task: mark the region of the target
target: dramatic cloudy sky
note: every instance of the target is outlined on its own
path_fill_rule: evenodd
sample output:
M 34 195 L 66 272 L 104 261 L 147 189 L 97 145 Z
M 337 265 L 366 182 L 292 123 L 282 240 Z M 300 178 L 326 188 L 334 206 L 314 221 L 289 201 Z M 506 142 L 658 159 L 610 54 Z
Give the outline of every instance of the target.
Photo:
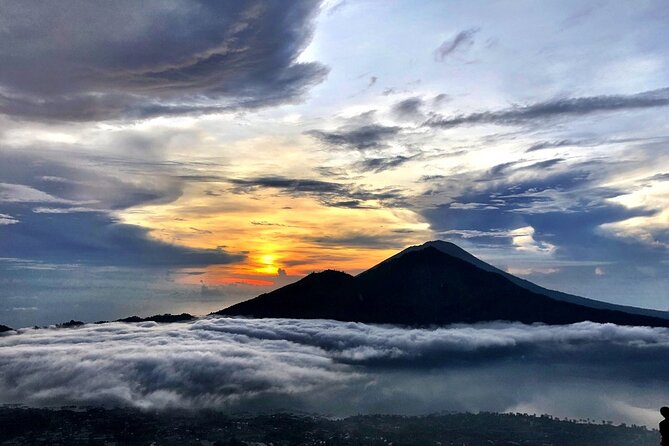
M 495 265 L 549 287 L 613 302 L 662 309 L 669 309 L 669 46 L 665 37 L 669 11 L 666 1 L 521 1 L 415 2 L 411 1 L 245 2 L 94 2 L 73 0 L 50 3 L 0 1 L 0 323 L 23 326 L 75 319 L 92 320 L 169 311 L 208 312 L 292 281 L 310 271 L 331 267 L 356 273 L 411 244 L 438 238 L 453 241 Z

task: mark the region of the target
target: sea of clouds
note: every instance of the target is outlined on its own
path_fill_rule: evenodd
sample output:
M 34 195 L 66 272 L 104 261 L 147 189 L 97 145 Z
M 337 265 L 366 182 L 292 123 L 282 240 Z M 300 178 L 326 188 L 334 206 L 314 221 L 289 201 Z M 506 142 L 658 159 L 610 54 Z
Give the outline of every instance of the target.
M 20 333 L 0 335 L 0 404 L 25 404 L 35 406 L 90 405 L 199 409 L 214 408 L 231 411 L 299 410 L 339 416 L 361 413 L 419 414 L 440 411 L 500 411 L 549 413 L 560 417 L 602 419 L 653 426 L 658 421 L 657 408 L 669 402 L 669 330 L 664 328 L 630 327 L 586 322 L 564 326 L 528 325 L 517 323 L 492 323 L 419 329 L 321 320 L 207 318 L 188 323 L 109 323 L 70 329 L 22 329 Z

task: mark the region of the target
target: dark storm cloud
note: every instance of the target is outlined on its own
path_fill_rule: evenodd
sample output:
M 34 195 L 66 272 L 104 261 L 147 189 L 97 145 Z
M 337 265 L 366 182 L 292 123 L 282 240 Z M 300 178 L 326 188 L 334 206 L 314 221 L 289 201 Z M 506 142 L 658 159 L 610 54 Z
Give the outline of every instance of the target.
M 276 189 L 287 195 L 296 196 L 306 195 L 315 197 L 326 206 L 355 208 L 376 206 L 365 202 L 377 202 L 389 207 L 401 206 L 404 198 L 402 192 L 397 189 L 368 189 L 357 185 L 310 179 L 287 178 L 279 176 L 262 177 L 239 179 L 230 179 L 229 182 L 235 186 L 235 191 L 239 193 L 251 192 L 259 188 Z
M 385 126 L 377 124 L 370 124 L 366 125 L 340 128 L 336 131 L 328 132 L 329 131 L 312 130 L 305 133 L 329 145 L 334 146 L 351 149 L 363 150 L 375 149 L 384 147 L 388 141 L 398 135 L 401 129 L 398 127 Z
M 465 125 L 487 124 L 506 125 L 521 125 L 526 123 L 541 122 L 562 117 L 579 116 L 597 113 L 661 107 L 669 105 L 669 88 L 664 88 L 631 95 L 610 95 L 560 99 L 545 101 L 523 106 L 517 106 L 496 111 L 489 111 L 449 117 L 435 115 L 423 124 L 429 127 L 450 128 Z
M 3 2 L 0 8 L 0 66 L 0 112 L 19 117 L 81 121 L 262 107 L 298 100 L 310 86 L 321 81 L 328 70 L 318 63 L 297 63 L 296 59 L 311 39 L 314 18 L 320 9 L 317 1 L 284 2 L 268 0 L 239 3 L 201 2 L 113 2 L 95 3 L 72 0 L 58 3 L 28 2 Z
M 180 197 L 183 185 L 165 172 L 156 172 L 152 175 L 122 175 L 118 170 L 111 176 L 107 169 L 83 164 L 76 166 L 67 162 L 68 157 L 57 154 L 49 156 L 5 151 L 0 166 L 0 213 L 11 216 L 15 224 L 3 226 L 3 235 L 0 239 L 0 250 L 5 256 L 57 263 L 77 263 L 97 265 L 168 266 L 222 264 L 241 260 L 242 256 L 229 254 L 220 249 L 192 249 L 160 241 L 150 236 L 147 229 L 133 225 L 120 223 L 112 212 L 140 205 L 169 203 Z
M 436 61 L 442 61 L 459 49 L 467 48 L 473 45 L 474 41 L 474 35 L 481 30 L 478 28 L 469 28 L 471 29 L 464 30 L 458 33 L 454 38 L 444 41 L 434 52 Z
M 573 417 L 586 409 L 590 416 L 630 422 L 649 422 L 633 408 L 654 405 L 666 395 L 667 377 L 656 371 L 668 368 L 669 330 L 659 328 L 627 327 L 586 322 L 567 326 L 524 325 L 515 323 L 498 323 L 415 329 L 320 320 L 259 319 L 202 319 L 192 323 L 158 325 L 154 323 L 88 325 L 78 329 L 22 330 L 21 334 L 0 336 L 0 402 L 36 405 L 99 404 L 153 408 L 176 407 L 239 410 L 270 409 L 299 409 L 346 415 L 363 412 L 415 413 L 442 410 L 510 410 L 528 406 L 540 412 L 566 412 Z

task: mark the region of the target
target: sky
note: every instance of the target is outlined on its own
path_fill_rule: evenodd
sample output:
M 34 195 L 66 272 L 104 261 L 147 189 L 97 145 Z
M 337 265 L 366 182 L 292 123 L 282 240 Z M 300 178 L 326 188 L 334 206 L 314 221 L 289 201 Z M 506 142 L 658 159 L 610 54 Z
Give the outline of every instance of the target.
M 71 319 L 88 321 L 167 312 L 205 314 L 289 283 L 310 272 L 330 268 L 357 274 L 407 246 L 435 239 L 449 240 L 502 269 L 547 287 L 615 303 L 669 310 L 669 45 L 666 40 L 669 7 L 665 1 L 466 1 L 193 2 L 189 1 L 95 2 L 69 0 L 56 3 L 0 1 L 0 323 L 17 327 L 55 323 Z

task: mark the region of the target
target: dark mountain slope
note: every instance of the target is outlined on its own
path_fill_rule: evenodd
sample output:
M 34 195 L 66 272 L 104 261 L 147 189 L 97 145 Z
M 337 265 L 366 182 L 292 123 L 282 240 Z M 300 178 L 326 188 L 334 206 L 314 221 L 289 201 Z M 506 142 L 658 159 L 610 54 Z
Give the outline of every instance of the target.
M 327 270 L 319 273 L 312 273 L 297 282 L 287 285 L 272 292 L 261 295 L 255 298 L 238 304 L 221 311 L 216 314 L 252 315 L 256 317 L 316 318 L 344 320 L 350 320 L 350 312 L 354 311 L 359 301 L 354 277 L 341 271 Z
M 531 291 L 519 286 L 500 274 L 483 270 L 467 262 L 443 253 L 432 246 L 419 250 L 406 253 L 392 261 L 371 269 L 357 276 L 361 292 L 373 307 L 384 307 L 383 313 L 402 315 L 394 322 L 409 323 L 413 320 L 420 324 L 432 323 L 471 322 L 491 320 L 513 320 L 527 323 L 538 322 L 553 324 L 564 324 L 586 320 L 631 325 L 669 325 L 669 321 L 650 317 L 609 310 L 597 309 L 561 301 Z
M 354 277 L 335 271 L 311 274 L 298 282 L 220 311 L 216 314 L 262 317 L 320 318 L 373 323 L 390 323 L 408 325 L 422 325 L 505 320 L 533 323 L 563 324 L 583 321 L 608 322 L 625 325 L 669 326 L 669 319 L 658 318 L 608 309 L 599 309 L 558 300 L 518 285 L 504 275 L 484 269 L 471 262 L 446 253 L 434 246 L 424 245 L 418 249 L 409 249 Z
M 422 249 L 429 246 L 433 247 L 443 252 L 466 261 L 484 270 L 497 273 L 505 277 L 517 285 L 536 293 L 545 295 L 554 299 L 595 308 L 622 311 L 630 313 L 663 318 L 669 318 L 669 312 L 614 304 L 569 294 L 554 290 L 547 289 L 524 279 L 515 276 L 497 268 L 477 258 L 458 246 L 452 243 L 439 240 L 426 242 L 424 245 L 410 247 L 390 258 L 397 257 L 409 252 Z

